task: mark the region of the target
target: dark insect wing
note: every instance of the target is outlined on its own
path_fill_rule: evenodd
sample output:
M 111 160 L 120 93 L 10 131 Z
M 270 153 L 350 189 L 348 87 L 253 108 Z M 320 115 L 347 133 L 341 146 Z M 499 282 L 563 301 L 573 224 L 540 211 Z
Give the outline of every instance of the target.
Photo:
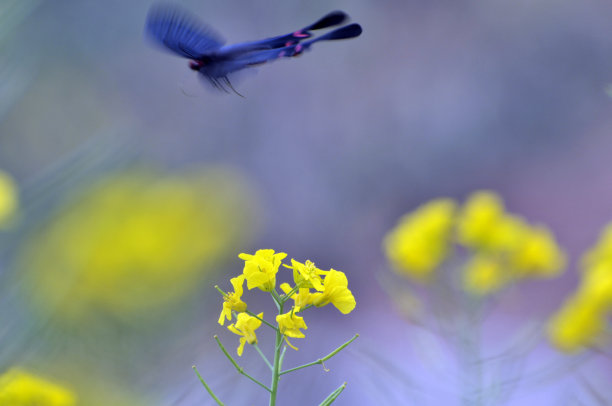
M 333 26 L 338 25 L 344 22 L 348 18 L 347 14 L 340 10 L 336 10 L 329 13 L 314 23 L 302 29 L 302 31 L 316 30 L 326 28 Z
M 195 17 L 188 12 L 173 5 L 162 5 L 153 6 L 149 12 L 146 25 L 146 31 L 153 39 L 179 55 L 192 59 L 199 59 L 205 55 L 220 48 L 224 42 L 221 37 L 208 28 Z
M 342 27 L 309 41 L 303 43 L 305 47 L 315 42 L 326 40 L 333 40 L 348 39 L 352 38 L 357 37 L 362 34 L 362 29 L 360 25 L 355 23 Z
M 291 57 L 296 56 L 309 49 L 312 44 L 319 41 L 326 41 L 346 39 L 357 37 L 363 32 L 360 24 L 354 23 L 349 25 L 342 27 L 308 41 L 297 43 L 280 48 L 250 52 L 236 57 L 231 62 L 237 66 L 243 67 L 261 64 L 283 57 Z
M 299 30 L 292 33 L 256 41 L 235 44 L 223 47 L 221 51 L 226 55 L 235 55 L 241 53 L 262 50 L 280 48 L 295 44 L 307 38 L 313 37 L 309 30 L 317 30 L 326 28 L 340 24 L 345 21 L 348 17 L 344 11 L 332 11 L 315 22 Z

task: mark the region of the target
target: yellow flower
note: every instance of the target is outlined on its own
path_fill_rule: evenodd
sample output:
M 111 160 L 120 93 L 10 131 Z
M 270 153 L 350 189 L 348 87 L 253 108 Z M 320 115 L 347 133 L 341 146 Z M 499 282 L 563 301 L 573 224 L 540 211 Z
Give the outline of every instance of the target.
M 257 337 L 254 331 L 259 328 L 262 322 L 260 319 L 263 318 L 263 312 L 258 314 L 258 318 L 250 316 L 246 313 L 240 313 L 237 317 L 236 323 L 228 326 L 228 330 L 240 336 L 240 343 L 237 352 L 238 356 L 241 356 L 243 352 L 245 343 L 253 344 L 257 344 Z
M 604 262 L 595 265 L 586 270 L 583 274 L 581 284 L 576 296 L 581 297 L 583 301 L 588 302 L 594 307 L 604 312 L 608 312 L 612 307 L 612 265 Z
M 7 222 L 16 212 L 18 204 L 17 189 L 14 180 L 6 172 L 0 171 L 0 228 L 7 223 Z
M 234 289 L 234 292 L 229 292 L 224 298 L 223 306 L 218 322 L 220 325 L 224 325 L 224 319 L 231 320 L 232 316 L 232 310 L 239 313 L 243 312 L 247 310 L 247 304 L 241 300 L 243 292 L 243 285 L 245 278 L 244 274 L 239 276 L 231 279 L 230 281 Z
M 34 302 L 41 311 L 51 311 L 60 318 L 81 325 L 85 322 L 94 322 L 104 316 L 128 322 L 142 322 L 148 317 L 160 317 L 160 311 L 167 310 L 197 290 L 200 282 L 218 261 L 227 257 L 243 236 L 248 234 L 248 207 L 244 203 L 248 194 L 239 178 L 226 171 L 207 169 L 169 176 L 143 169 L 117 173 L 89 186 L 65 205 L 53 219 L 35 236 L 20 254 L 22 268 Z
M 314 305 L 318 307 L 324 306 L 330 303 L 334 305 L 341 313 L 346 314 L 350 313 L 356 307 L 356 302 L 352 293 L 348 288 L 348 283 L 345 273 L 331 269 L 323 281 L 324 291 L 311 294 L 311 300 Z
M 72 406 L 76 405 L 76 397 L 71 391 L 63 387 L 34 375 L 18 369 L 12 369 L 0 376 L 0 405 L 13 406 Z
M 524 234 L 518 246 L 511 256 L 511 264 L 514 269 L 518 271 L 519 276 L 530 276 L 549 277 L 558 275 L 565 265 L 566 261 L 564 253 L 556 243 L 553 235 L 549 230 L 542 226 L 536 226 L 534 227 L 529 227 Z
M 570 298 L 563 307 L 551 320 L 548 325 L 548 334 L 551 341 L 556 347 L 565 352 L 575 352 L 580 350 L 585 347 L 594 346 L 602 343 L 607 329 L 607 320 L 606 315 L 602 311 L 579 298 Z
M 583 268 L 588 268 L 594 265 L 602 263 L 608 263 L 612 268 L 612 223 L 609 223 L 604 229 L 601 234 L 597 243 L 585 254 L 581 260 L 581 264 Z
M 549 323 L 548 328 L 549 337 L 553 344 L 563 351 L 570 352 L 575 352 L 585 347 L 596 346 L 603 343 L 608 334 L 608 324 L 607 320 L 612 306 L 612 225 L 608 225 L 603 231 L 597 244 L 583 256 L 581 264 L 583 268 L 582 278 L 579 287 L 575 293 L 568 298 L 563 306 L 553 317 Z
M 496 194 L 489 191 L 478 191 L 469 196 L 457 220 L 457 238 L 459 243 L 474 250 L 494 251 L 498 253 L 512 251 L 519 243 L 528 225 L 521 217 L 506 214 L 502 199 Z
M 549 277 L 558 275 L 565 265 L 565 255 L 556 242 L 552 233 L 544 226 L 532 226 L 520 217 L 506 213 L 501 199 L 497 194 L 487 191 L 480 191 L 470 195 L 457 221 L 457 241 L 473 252 L 475 257 L 466 265 L 464 279 L 465 289 L 476 294 L 487 294 L 498 290 L 510 281 L 518 278 L 533 277 Z
M 397 226 L 386 235 L 383 244 L 386 255 L 395 270 L 419 281 L 425 281 L 431 278 L 434 271 L 447 257 L 450 246 L 450 240 L 456 206 L 455 202 L 450 199 L 436 199 L 420 207 L 415 211 L 402 217 Z
M 257 287 L 264 291 L 270 292 L 274 289 L 276 281 L 276 275 L 283 259 L 288 255 L 285 253 L 276 253 L 271 249 L 263 249 L 257 251 L 254 255 L 242 253 L 238 256 L 245 261 L 243 273 L 247 281 L 247 286 L 249 290 Z
M 304 338 L 305 336 L 303 332 L 299 330 L 308 328 L 303 319 L 304 318 L 296 315 L 300 311 L 300 307 L 296 307 L 289 312 L 276 316 L 276 320 L 278 324 L 281 334 L 285 335 L 285 340 L 288 345 L 295 350 L 298 350 L 298 348 L 292 345 L 289 341 L 287 337 L 298 338 Z
M 310 292 L 309 288 L 299 288 L 298 292 L 291 295 L 291 299 L 293 299 L 296 307 L 303 308 L 312 303 L 312 295 Z M 287 295 L 292 289 L 288 283 L 284 283 L 280 285 L 281 290 Z
M 507 270 L 501 265 L 499 260 L 490 256 L 484 254 L 480 255 L 475 255 L 466 265 L 464 269 L 463 280 L 464 288 L 469 292 L 476 295 L 486 295 L 497 291 L 507 283 L 508 279 Z
M 495 193 L 488 191 L 478 191 L 469 196 L 458 218 L 457 225 L 457 232 L 459 242 L 469 247 L 487 247 L 491 245 L 493 231 L 505 214 L 504 206 L 500 197 Z
M 309 288 L 313 288 L 318 291 L 323 291 L 323 287 L 321 275 L 325 275 L 326 271 L 319 270 L 312 261 L 308 260 L 303 264 L 291 258 L 292 266 L 284 265 L 286 268 L 293 269 L 294 282 L 302 287 Z

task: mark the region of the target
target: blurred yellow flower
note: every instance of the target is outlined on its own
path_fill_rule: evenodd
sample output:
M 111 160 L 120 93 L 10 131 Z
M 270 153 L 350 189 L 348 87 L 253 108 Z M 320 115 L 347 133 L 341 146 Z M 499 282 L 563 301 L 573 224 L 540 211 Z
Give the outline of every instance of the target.
M 239 254 L 239 258 L 243 259 L 245 262 L 243 273 L 247 281 L 247 287 L 249 290 L 257 287 L 264 291 L 270 292 L 274 289 L 276 281 L 276 275 L 283 259 L 288 255 L 285 253 L 276 253 L 271 249 L 262 249 L 257 251 L 254 255 L 243 253 Z
M 0 405 L 13 406 L 73 406 L 77 404 L 75 395 L 68 389 L 19 369 L 12 369 L 0 376 Z
M 486 295 L 500 290 L 510 282 L 521 278 L 544 277 L 556 276 L 564 268 L 566 261 L 564 252 L 557 244 L 552 233 L 544 226 L 532 226 L 521 217 L 506 213 L 502 199 L 491 191 L 478 191 L 470 195 L 456 215 L 456 203 L 449 199 L 437 199 L 404 216 L 397 227 L 385 237 L 384 246 L 388 258 L 393 268 L 418 281 L 428 281 L 450 253 L 454 244 L 463 249 L 458 251 L 466 257 L 462 278 L 464 289 L 474 295 Z
M 83 190 L 81 195 L 65 206 L 38 235 L 34 236 L 21 255 L 21 264 L 29 278 L 28 288 L 34 291 L 31 295 L 43 309 L 49 309 L 60 317 L 79 322 L 96 320 L 92 316 L 103 314 L 126 320 L 155 315 L 161 310 L 196 291 L 198 283 L 217 261 L 227 256 L 249 232 L 249 204 L 251 197 L 240 178 L 229 171 L 218 169 L 202 169 L 170 176 L 166 176 L 154 171 L 134 170 L 117 173 Z
M 595 264 L 584 272 L 582 276 L 582 280 L 579 288 L 575 295 L 582 298 L 583 301 L 587 301 L 593 306 L 603 312 L 609 312 L 612 308 L 612 266 L 605 262 L 599 264 Z
M 608 317 L 612 308 L 612 224 L 608 224 L 604 229 L 598 241 L 581 259 L 581 265 L 583 270 L 579 287 L 566 301 L 559 311 L 552 318 L 549 323 L 549 337 L 553 344 L 563 351 L 574 352 L 586 347 L 602 344 L 608 335 Z
M 460 244 L 474 251 L 493 251 L 499 253 L 513 251 L 520 243 L 528 226 L 524 219 L 506 213 L 502 199 L 492 191 L 477 191 L 469 196 L 462 209 L 457 219 L 457 239 Z
M 556 347 L 565 352 L 576 352 L 586 347 L 599 345 L 604 341 L 607 327 L 607 321 L 606 314 L 596 307 L 592 306 L 588 301 L 584 301 L 580 298 L 570 298 L 561 309 L 548 323 L 548 334 L 551 341 Z
M 565 266 L 565 254 L 557 244 L 552 233 L 543 226 L 532 226 L 520 217 L 506 213 L 502 200 L 497 194 L 487 191 L 480 191 L 472 194 L 466 202 L 457 223 L 457 234 L 458 242 L 471 250 L 474 256 L 465 267 L 464 284 L 465 289 L 474 294 L 489 294 L 501 289 L 509 282 L 521 278 L 557 276 Z
M 333 269 L 330 269 L 323 282 L 324 291 L 310 294 L 310 300 L 315 306 L 320 307 L 324 306 L 330 303 L 336 307 L 342 314 L 349 314 L 356 306 L 356 302 L 352 293 L 348 288 L 348 281 L 344 273 Z
M 477 254 L 472 257 L 465 266 L 463 275 L 464 279 L 463 283 L 466 290 L 471 293 L 477 295 L 486 295 L 497 291 L 506 284 L 508 277 L 508 272 L 503 267 L 498 259 L 485 254 Z
M 258 318 L 250 316 L 246 313 L 240 313 L 237 317 L 236 323 L 228 326 L 228 330 L 240 336 L 240 343 L 236 353 L 240 356 L 243 354 L 244 347 L 247 342 L 252 345 L 257 343 L 257 337 L 255 331 L 257 329 L 261 326 L 263 315 L 263 311 L 257 315 Z
M 430 279 L 434 271 L 447 257 L 451 244 L 451 236 L 456 206 L 455 202 L 450 199 L 436 199 L 420 207 L 413 212 L 402 217 L 397 226 L 386 235 L 383 242 L 383 247 L 387 257 L 395 270 L 418 281 L 426 281 Z
M 581 265 L 585 270 L 595 265 L 605 263 L 612 269 L 612 222 L 611 224 L 606 225 L 600 235 L 596 244 L 583 255 L 581 261 Z
M 505 241 L 508 234 L 513 234 L 509 227 L 512 224 L 504 224 L 501 228 L 500 226 L 505 216 L 504 204 L 498 195 L 489 191 L 479 191 L 470 195 L 459 214 L 457 221 L 457 236 L 458 240 L 461 244 L 471 248 L 482 249 L 500 245 L 500 240 Z
M 7 224 L 7 222 L 16 212 L 18 204 L 17 187 L 12 177 L 7 173 L 0 170 L 0 228 Z
M 558 275 L 565 266 L 566 262 L 566 257 L 564 253 L 557 244 L 552 233 L 546 228 L 542 226 L 528 227 L 524 233 L 510 259 L 512 268 L 516 270 L 519 277 L 531 276 L 544 277 L 549 277 Z

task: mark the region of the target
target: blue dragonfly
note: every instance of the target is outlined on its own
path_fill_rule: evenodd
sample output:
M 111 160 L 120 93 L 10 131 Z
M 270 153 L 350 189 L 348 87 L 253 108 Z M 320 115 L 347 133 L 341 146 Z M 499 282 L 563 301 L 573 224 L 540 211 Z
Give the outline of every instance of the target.
M 341 27 L 313 39 L 313 31 L 340 25 L 348 19 L 347 14 L 341 11 L 332 11 L 315 22 L 294 32 L 261 40 L 225 45 L 222 38 L 190 13 L 174 5 L 161 4 L 152 7 L 149 12 L 146 24 L 146 31 L 153 40 L 175 53 L 190 60 L 189 67 L 211 83 L 215 88 L 228 92 L 230 88 L 234 93 L 240 95 L 233 87 L 229 79 L 229 75 L 240 70 L 282 58 L 298 56 L 311 47 L 315 42 L 353 38 L 359 36 L 362 32 L 361 25 L 354 23 Z

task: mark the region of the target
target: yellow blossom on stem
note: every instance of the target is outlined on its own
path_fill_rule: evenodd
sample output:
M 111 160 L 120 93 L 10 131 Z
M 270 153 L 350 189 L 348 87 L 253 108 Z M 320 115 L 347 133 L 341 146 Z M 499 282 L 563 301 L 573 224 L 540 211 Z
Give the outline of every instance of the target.
M 307 259 L 305 263 L 301 263 L 291 258 L 292 266 L 283 265 L 289 269 L 293 269 L 294 282 L 302 287 L 313 288 L 318 291 L 323 291 L 323 287 L 321 275 L 327 274 L 327 272 L 317 268 L 313 262 Z
M 508 280 L 507 272 L 497 258 L 484 254 L 477 254 L 465 265 L 463 277 L 463 284 L 466 291 L 479 296 L 496 292 L 504 286 Z
M 283 259 L 288 255 L 281 252 L 275 254 L 273 249 L 264 249 L 256 251 L 254 255 L 242 253 L 238 257 L 246 261 L 243 271 L 247 281 L 247 287 L 249 290 L 257 287 L 264 291 L 270 292 L 274 289 L 276 281 L 276 275 Z
M 71 391 L 63 387 L 34 375 L 18 369 L 12 369 L 0 376 L 0 405 L 15 406 L 72 406 L 76 405 L 76 397 Z
M 298 350 L 298 348 L 292 345 L 289 341 L 287 337 L 298 338 L 304 338 L 305 336 L 303 332 L 299 330 L 308 328 L 303 319 L 303 317 L 297 316 L 297 314 L 301 308 L 296 307 L 289 312 L 276 316 L 276 320 L 278 324 L 281 334 L 285 335 L 285 340 L 288 345 L 295 350 Z
M 240 336 L 240 343 L 237 352 L 238 356 L 241 356 L 243 352 L 245 343 L 253 344 L 257 344 L 257 337 L 254 331 L 259 328 L 262 322 L 260 319 L 263 318 L 263 312 L 257 315 L 258 319 L 245 313 L 238 314 L 236 323 L 228 326 L 228 330 Z
M 267 385 L 251 375 L 231 356 L 218 337 L 214 337 L 221 350 L 238 372 L 262 388 L 269 393 L 269 406 L 277 406 L 277 397 L 281 376 L 315 365 L 320 365 L 346 347 L 357 338 L 358 334 L 325 356 L 314 361 L 288 369 L 282 369 L 286 346 L 299 350 L 288 339 L 293 338 L 305 338 L 304 332 L 308 327 L 299 313 L 314 306 L 323 306 L 329 303 L 334 304 L 342 313 L 347 314 L 355 308 L 356 302 L 348 286 L 348 282 L 344 273 L 332 269 L 325 271 L 318 269 L 312 261 L 307 261 L 303 264 L 292 259 L 292 266 L 284 266 L 293 270 L 295 285 L 282 283 L 279 288 L 285 293 L 281 295 L 275 286 L 277 273 L 282 261 L 286 257 L 286 253 L 276 253 L 271 249 L 257 251 L 254 255 L 242 253 L 239 256 L 245 263 L 242 275 L 231 280 L 235 292 L 227 293 L 215 286 L 224 296 L 224 306 L 219 319 L 220 324 L 235 315 L 236 322 L 228 326 L 228 330 L 240 337 L 237 352 L 238 356 L 242 356 L 246 342 L 252 345 L 269 369 L 272 375 L 271 384 Z M 243 284 L 246 279 L 249 290 L 256 287 L 268 293 L 277 310 L 275 324 L 263 319 L 263 312 L 255 316 L 252 309 L 247 310 L 241 299 L 243 292 Z M 271 360 L 259 347 L 256 331 L 263 323 L 274 331 L 274 356 Z M 204 387 L 219 406 L 224 404 L 215 394 L 194 365 L 193 368 Z M 335 400 L 343 389 L 344 385 L 326 397 L 321 404 L 329 405 Z M 286 312 L 291 298 L 295 303 L 291 311 Z M 309 293 L 311 288 L 321 290 L 313 294 Z M 283 339 L 287 345 L 283 347 Z
M 296 307 L 304 308 L 312 303 L 312 295 L 310 292 L 309 288 L 299 288 L 298 292 L 291 295 L 290 298 L 294 300 Z M 280 285 L 281 290 L 286 294 L 289 294 L 292 290 L 291 286 L 287 282 Z
M 246 311 L 247 307 L 246 303 L 241 300 L 241 297 L 243 293 L 243 285 L 245 278 L 244 274 L 239 276 L 231 279 L 230 281 L 234 289 L 234 292 L 230 292 L 225 295 L 224 298 L 223 306 L 218 322 L 220 325 L 224 325 L 224 319 L 231 320 L 233 310 L 239 313 Z
M 345 273 L 331 269 L 323 281 L 324 291 L 311 294 L 312 302 L 315 306 L 320 307 L 324 306 L 330 303 L 334 305 L 341 313 L 346 314 L 350 313 L 356 307 L 356 302 L 352 293 L 348 288 L 348 282 Z
M 402 217 L 397 226 L 386 235 L 383 244 L 386 255 L 395 270 L 418 281 L 426 281 L 431 278 L 436 268 L 447 258 L 451 243 L 450 239 L 453 225 L 456 205 L 452 199 L 436 199 L 420 207 L 415 211 Z

